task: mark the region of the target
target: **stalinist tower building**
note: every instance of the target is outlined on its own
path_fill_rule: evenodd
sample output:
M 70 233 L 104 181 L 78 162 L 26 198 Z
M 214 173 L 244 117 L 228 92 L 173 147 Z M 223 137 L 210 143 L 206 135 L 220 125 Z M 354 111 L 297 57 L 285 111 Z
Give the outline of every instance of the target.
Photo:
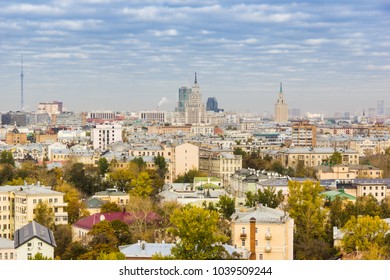
M 192 87 L 191 92 L 185 104 L 184 112 L 185 114 L 185 124 L 200 124 L 205 122 L 205 112 L 206 112 L 204 103 L 202 101 L 202 95 L 201 95 L 199 86 L 197 82 L 197 76 L 195 72 L 195 79 L 194 84 Z
M 278 99 L 275 105 L 275 116 L 274 121 L 278 123 L 286 123 L 288 120 L 288 107 L 286 102 L 284 98 L 284 95 L 282 89 L 282 82 L 280 85 L 280 91 L 278 95 Z

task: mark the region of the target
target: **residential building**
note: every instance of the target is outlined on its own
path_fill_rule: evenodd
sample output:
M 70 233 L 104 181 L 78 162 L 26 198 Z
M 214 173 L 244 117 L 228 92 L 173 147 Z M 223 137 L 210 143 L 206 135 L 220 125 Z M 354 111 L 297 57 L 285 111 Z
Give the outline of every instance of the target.
M 119 124 L 104 124 L 100 125 L 96 125 L 96 127 L 92 129 L 91 138 L 93 142 L 93 148 L 96 149 L 107 150 L 108 146 L 113 143 L 122 141 L 122 126 Z
M 61 114 L 63 111 L 63 103 L 58 101 L 55 101 L 51 102 L 40 102 L 38 105 L 38 109 L 37 114 L 48 114 L 49 116 L 54 115 Z
M 17 260 L 27 260 L 32 258 L 38 253 L 42 254 L 42 258 L 43 257 L 50 259 L 54 259 L 54 248 L 57 247 L 53 232 L 39 223 L 33 221 L 22 227 L 15 232 L 14 244 L 17 252 Z
M 317 131 L 317 129 L 315 125 L 310 124 L 308 120 L 301 120 L 299 121 L 293 121 L 291 125 L 292 130 L 291 132 L 292 140 L 291 147 L 316 147 Z
M 16 127 L 11 131 L 6 133 L 6 143 L 10 145 L 16 145 L 20 144 L 23 145 L 27 143 L 28 143 L 27 136 L 27 134 L 25 133 L 20 133 L 18 129 Z
M 16 251 L 14 247 L 14 242 L 11 240 L 6 238 L 0 237 L 0 261 L 7 260 L 15 260 L 16 258 Z
M 339 181 L 337 184 L 337 189 L 344 189 L 344 192 L 357 198 L 364 196 L 372 195 L 375 198 L 380 202 L 384 199 L 390 195 L 390 179 L 356 179 L 354 180 L 349 180 Z
M 232 236 L 232 246 L 244 248 L 251 252 L 249 260 L 293 260 L 294 221 L 287 213 L 281 210 L 259 205 L 258 207 L 248 209 L 246 208 L 237 209 L 236 213 L 232 215 L 232 222 L 231 226 Z
M 279 92 L 277 101 L 275 105 L 275 114 L 274 121 L 277 123 L 286 123 L 288 120 L 288 106 L 285 100 L 282 88 L 282 82 L 280 85 L 280 90 Z
M 0 198 L 1 202 L 0 225 L 2 229 L 2 237 L 12 239 L 15 231 L 21 228 L 34 219 L 35 215 L 35 209 L 38 203 L 47 203 L 54 214 L 55 218 L 55 225 L 63 224 L 67 224 L 68 220 L 68 214 L 66 211 L 67 203 L 63 202 L 64 193 L 54 191 L 49 187 L 45 187 L 39 183 L 36 185 L 8 186 L 8 185 L 0 187 Z
M 313 168 L 316 170 L 316 178 L 319 180 L 325 180 L 336 179 L 341 180 L 362 179 L 378 179 L 382 178 L 383 174 L 383 170 L 369 165 L 343 165 L 327 166 L 323 165 L 321 166 L 317 166 Z
M 130 197 L 128 193 L 120 191 L 116 188 L 109 188 L 104 191 L 102 191 L 95 193 L 92 197 L 92 198 L 96 198 L 106 202 L 109 202 L 118 204 L 118 206 L 124 207 L 129 204 L 129 201 Z

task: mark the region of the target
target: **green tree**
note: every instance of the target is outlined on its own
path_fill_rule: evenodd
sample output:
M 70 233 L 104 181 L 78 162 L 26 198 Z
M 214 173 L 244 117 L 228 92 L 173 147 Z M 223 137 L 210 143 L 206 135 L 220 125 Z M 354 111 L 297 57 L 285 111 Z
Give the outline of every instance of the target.
M 193 183 L 195 177 L 205 177 L 208 175 L 195 169 L 191 169 L 183 174 L 178 176 L 175 181 L 175 183 Z
M 317 259 L 326 259 L 330 257 L 330 244 L 327 243 L 326 225 L 327 213 L 323 206 L 323 199 L 320 194 L 323 190 L 323 189 L 318 182 L 307 181 L 303 182 L 293 181 L 288 181 L 289 193 L 287 209 L 290 215 L 294 220 L 295 227 L 294 240 L 295 258 L 304 260 Z M 323 248 L 317 255 L 314 249 L 320 242 Z
M 246 195 L 246 199 L 245 204 L 250 207 L 253 207 L 260 203 L 261 204 L 271 208 L 277 208 L 284 200 L 284 196 L 281 189 L 276 194 L 276 190 L 275 187 L 267 187 L 262 190 L 260 188 L 255 195 L 251 192 L 247 192 Z
M 100 175 L 104 177 L 107 172 L 108 172 L 110 165 L 107 160 L 107 159 L 103 157 L 98 160 L 98 166 Z
M 121 168 L 119 169 L 114 170 L 114 171 L 109 173 L 109 179 L 110 183 L 116 186 L 119 190 L 127 192 L 131 189 L 131 182 L 134 178 L 134 175 L 130 170 Z
M 219 211 L 225 219 L 230 220 L 231 217 L 235 211 L 235 199 L 233 196 L 232 198 L 226 195 L 224 195 L 219 197 L 219 200 L 216 204 L 217 208 L 218 206 Z
M 45 202 L 39 202 L 36 206 L 34 210 L 35 215 L 34 216 L 34 221 L 52 230 L 54 230 L 54 223 L 55 217 L 51 207 Z
M 124 222 L 120 220 L 115 220 L 111 222 L 111 225 L 114 230 L 114 233 L 118 241 L 118 245 L 124 245 L 132 243 L 132 237 L 130 229 L 128 225 Z
M 219 244 L 227 241 L 228 238 L 219 232 L 218 224 L 219 214 L 215 211 L 206 210 L 195 206 L 187 205 L 181 209 L 175 210 L 171 218 L 171 222 L 175 227 L 171 229 L 174 235 L 180 238 L 180 241 L 171 249 L 172 256 L 176 259 L 198 260 L 215 259 L 221 259 L 226 253 L 225 249 Z
M 126 257 L 123 253 L 119 252 L 113 252 L 109 253 L 101 252 L 97 258 L 97 260 L 125 260 L 126 258 Z
M 240 155 L 244 157 L 244 155 L 245 157 L 247 153 L 245 151 L 244 152 L 242 148 L 238 147 L 236 149 L 235 147 L 233 153 L 236 155 Z
M 123 210 L 117 203 L 113 202 L 106 202 L 101 208 L 100 212 L 102 213 L 106 213 L 121 212 Z
M 62 255 L 65 253 L 66 249 L 72 241 L 72 230 L 70 225 L 56 225 L 55 228 L 54 232 L 53 232 L 57 246 L 54 249 L 54 255 L 57 259 L 58 258 L 62 259 Z
M 63 183 L 61 184 L 54 189 L 57 191 L 65 193 L 64 198 L 64 202 L 68 203 L 67 209 L 68 215 L 68 220 L 70 224 L 71 224 L 88 215 L 87 210 L 86 212 L 85 205 L 81 202 L 80 197 L 81 199 L 81 194 L 78 189 L 67 183 Z
M 0 164 L 0 184 L 2 185 L 8 182 L 13 180 L 14 178 L 14 167 L 10 164 L 6 163 L 4 164 Z
M 85 255 L 88 251 L 88 250 L 87 246 L 79 241 L 74 241 L 76 242 L 71 242 L 67 247 L 62 257 L 63 260 L 78 260 L 81 256 Z
M 37 253 L 32 257 L 29 258 L 29 260 L 52 260 L 52 258 L 44 256 L 43 255 L 43 254 L 39 252 Z
M 343 250 L 347 253 L 359 251 L 365 254 L 370 254 L 372 258 L 373 251 L 369 251 L 375 244 L 379 248 L 384 248 L 386 235 L 389 230 L 389 226 L 386 222 L 382 220 L 377 216 L 373 217 L 369 216 L 361 216 L 357 217 L 353 216 L 350 219 L 341 230 L 344 234 L 342 241 L 342 246 Z M 387 254 L 381 249 L 377 253 L 376 257 Z
M 153 192 L 153 188 L 152 185 L 153 181 L 149 178 L 149 176 L 147 172 L 141 172 L 136 179 L 134 179 L 131 183 L 132 188 L 130 192 L 131 195 L 139 196 L 140 197 L 144 197 L 144 198 L 148 196 Z
M 154 158 L 154 163 L 157 169 L 157 173 L 158 173 L 160 177 L 164 179 L 166 174 L 168 170 L 166 161 L 164 157 L 159 155 L 155 157 Z
M 14 167 L 15 165 L 15 161 L 12 152 L 11 152 L 4 150 L 0 153 L 0 164 L 9 164 Z
M 130 161 L 132 162 L 130 163 L 134 163 L 137 168 L 137 174 L 145 170 L 147 165 L 146 164 L 146 163 L 142 157 L 136 157 Z
M 342 157 L 341 153 L 337 152 L 336 150 L 331 156 L 329 159 L 329 164 L 332 165 L 338 165 L 342 163 Z

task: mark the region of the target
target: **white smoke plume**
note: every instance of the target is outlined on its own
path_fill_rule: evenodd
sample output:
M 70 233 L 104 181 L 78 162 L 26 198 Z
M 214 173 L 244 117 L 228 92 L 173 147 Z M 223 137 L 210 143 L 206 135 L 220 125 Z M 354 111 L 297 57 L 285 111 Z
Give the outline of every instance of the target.
M 164 96 L 158 104 L 158 108 L 159 107 L 163 104 L 168 102 L 168 99 L 165 97 Z

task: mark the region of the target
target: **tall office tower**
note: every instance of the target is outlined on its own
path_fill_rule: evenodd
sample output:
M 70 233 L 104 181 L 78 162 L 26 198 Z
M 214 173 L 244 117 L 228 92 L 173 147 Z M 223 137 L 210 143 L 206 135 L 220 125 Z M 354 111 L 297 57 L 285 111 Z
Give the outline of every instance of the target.
M 278 123 L 286 123 L 288 120 L 288 107 L 284 98 L 284 96 L 282 88 L 282 82 L 280 85 L 280 91 L 278 95 L 278 99 L 275 105 L 275 116 L 274 121 Z
M 212 111 L 217 112 L 219 111 L 217 99 L 214 97 L 209 97 L 206 104 L 206 111 Z
M 186 101 L 185 106 L 185 123 L 188 124 L 199 124 L 204 123 L 205 115 L 205 107 L 202 101 L 202 97 L 199 86 L 197 82 L 197 75 L 195 72 L 195 79 L 193 87 L 192 85 L 191 93 L 189 96 L 188 101 Z
M 176 108 L 176 112 L 184 112 L 185 110 L 185 102 L 188 101 L 189 96 L 191 92 L 191 88 L 185 87 L 184 86 L 179 88 L 178 106 Z
M 377 100 L 377 110 L 376 112 L 378 116 L 384 115 L 384 100 Z

